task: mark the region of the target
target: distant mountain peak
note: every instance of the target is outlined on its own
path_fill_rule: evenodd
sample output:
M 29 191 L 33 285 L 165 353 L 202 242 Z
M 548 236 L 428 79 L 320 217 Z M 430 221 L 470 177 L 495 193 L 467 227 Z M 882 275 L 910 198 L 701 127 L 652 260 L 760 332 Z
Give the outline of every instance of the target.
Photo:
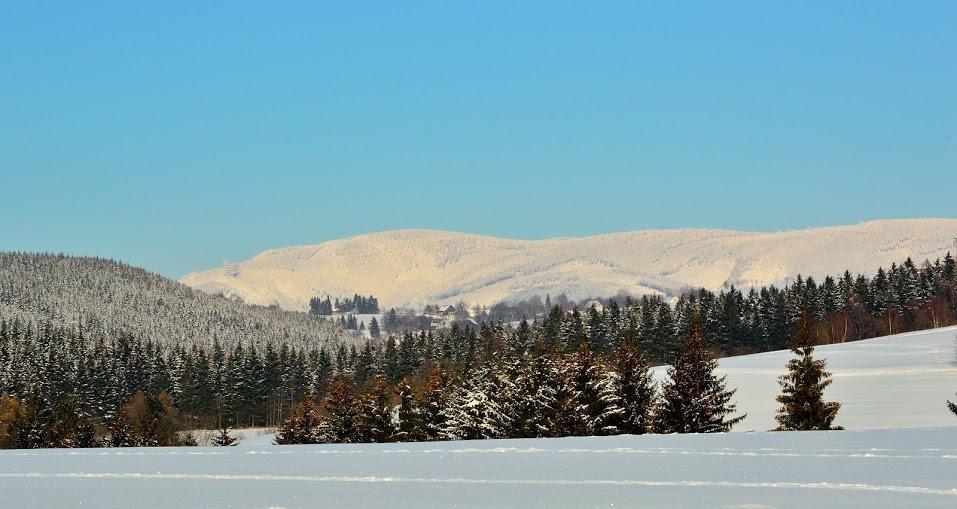
M 957 219 L 872 220 L 855 225 L 774 232 L 753 232 L 713 229 L 647 230 L 539 240 L 519 240 L 439 230 L 411 229 L 375 232 L 316 244 L 267 250 L 244 262 L 231 262 L 223 267 L 187 275 L 180 282 L 205 291 L 239 297 L 250 304 L 277 305 L 289 310 L 305 310 L 310 298 L 321 293 L 337 295 L 375 294 L 386 307 L 463 302 L 489 305 L 499 301 L 565 293 L 572 299 L 612 295 L 620 291 L 635 295 L 676 292 L 689 287 L 719 288 L 729 283 L 741 287 L 786 283 L 798 274 L 820 276 L 850 271 L 867 273 L 909 257 L 919 261 L 938 258 L 954 248 Z

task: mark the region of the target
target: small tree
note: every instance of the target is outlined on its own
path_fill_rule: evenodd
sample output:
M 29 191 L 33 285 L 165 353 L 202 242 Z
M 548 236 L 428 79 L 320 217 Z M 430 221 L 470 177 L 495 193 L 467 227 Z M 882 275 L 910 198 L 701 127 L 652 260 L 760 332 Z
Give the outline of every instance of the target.
M 230 435 L 230 430 L 227 426 L 223 425 L 222 427 L 212 439 L 211 444 L 215 446 L 231 446 L 236 445 L 237 438 Z
M 776 418 L 779 424 L 777 431 L 800 430 L 819 430 L 842 429 L 832 425 L 840 408 L 840 403 L 823 401 L 824 390 L 832 383 L 831 374 L 826 369 L 826 361 L 813 359 L 814 346 L 816 339 L 809 315 L 805 313 L 802 317 L 797 329 L 792 350 L 799 358 L 788 360 L 788 373 L 778 378 L 783 391 L 775 400 L 783 405 L 778 411 Z
M 320 429 L 321 421 L 319 405 L 313 400 L 308 397 L 293 408 L 288 419 L 282 423 L 277 432 L 274 442 L 278 445 L 305 444 L 314 444 L 320 442 Z
M 726 389 L 726 377 L 717 377 L 714 373 L 717 363 L 708 351 L 707 343 L 696 320 L 694 320 L 687 338 L 680 347 L 673 366 L 668 369 L 669 381 L 664 384 L 661 401 L 655 420 L 655 430 L 660 433 L 703 433 L 726 432 L 746 417 L 745 415 L 730 417 L 736 410 L 736 405 L 730 402 L 735 390 Z
M 948 407 L 952 413 L 953 412 L 956 416 L 957 414 L 957 403 L 953 402 L 952 402 L 948 400 L 947 403 Z M 955 398 L 955 401 L 957 401 L 957 398 Z
M 373 338 L 379 338 L 381 334 L 380 327 L 376 318 L 373 316 L 370 322 L 369 329 L 370 336 Z
M 130 423 L 125 412 L 120 411 L 117 415 L 110 429 L 110 439 L 109 444 L 113 447 L 132 447 L 136 445 L 135 436 L 134 438 Z

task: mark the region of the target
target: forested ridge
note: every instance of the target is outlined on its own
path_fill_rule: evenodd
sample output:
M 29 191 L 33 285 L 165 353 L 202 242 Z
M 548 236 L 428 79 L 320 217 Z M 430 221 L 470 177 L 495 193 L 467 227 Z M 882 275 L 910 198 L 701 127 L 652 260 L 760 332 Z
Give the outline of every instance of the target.
M 283 311 L 273 307 L 255 306 L 198 291 L 159 275 L 120 262 L 98 258 L 48 254 L 0 252 L 0 315 L 8 321 L 18 320 L 22 323 L 47 324 L 76 331 L 81 329 L 87 338 L 114 339 L 123 333 L 162 344 L 184 343 L 211 346 L 214 340 L 230 345 L 249 344 L 263 345 L 268 342 L 284 342 L 291 345 L 317 347 L 353 339 L 354 335 L 332 324 L 301 313 Z
M 287 443 L 499 438 L 657 432 L 728 431 L 745 409 L 735 409 L 732 389 L 713 374 L 715 356 L 787 348 L 800 336 L 804 347 L 957 323 L 957 268 L 949 253 L 944 259 L 916 266 L 910 259 L 868 277 L 847 274 L 821 281 L 800 278 L 785 288 L 688 292 L 672 304 L 650 297 L 581 310 L 555 307 L 543 318 L 517 323 L 484 323 L 479 327 L 389 334 L 382 341 L 333 345 L 273 340 L 230 340 L 216 336 L 191 343 L 160 341 L 129 334 L 90 334 L 83 326 L 24 319 L 22 314 L 0 315 L 0 435 L 8 447 L 72 446 L 102 443 L 117 445 L 167 445 L 181 441 L 174 429 L 282 424 L 278 440 Z M 670 381 L 658 388 L 649 375 L 650 364 L 672 362 Z

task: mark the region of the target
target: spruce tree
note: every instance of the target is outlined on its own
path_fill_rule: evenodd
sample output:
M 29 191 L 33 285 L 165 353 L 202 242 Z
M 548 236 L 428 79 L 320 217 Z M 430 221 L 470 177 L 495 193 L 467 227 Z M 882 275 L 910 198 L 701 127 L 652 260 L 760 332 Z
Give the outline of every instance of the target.
M 236 445 L 237 439 L 230 435 L 230 429 L 224 425 L 216 434 L 211 441 L 211 445 L 216 446 L 231 446 Z
M 527 438 L 550 437 L 556 432 L 558 405 L 557 397 L 560 374 L 557 364 L 550 358 L 544 355 L 539 355 L 519 367 L 515 377 L 515 392 L 518 396 L 515 400 L 511 410 L 513 420 L 511 436 Z
M 356 425 L 357 431 L 357 441 L 377 443 L 393 442 L 395 438 L 396 427 L 393 421 L 392 402 L 393 394 L 385 379 L 378 377 L 370 383 L 368 388 L 359 400 L 359 411 Z
M 589 350 L 589 345 L 583 342 L 580 346 L 579 352 L 575 365 L 575 385 L 578 399 L 585 418 L 585 424 L 584 435 L 614 435 L 620 433 L 619 427 L 624 413 L 621 407 L 621 402 L 618 392 L 618 380 L 616 374 L 607 370 L 600 360 L 593 358 Z
M 394 336 L 390 336 L 386 341 L 383 353 L 383 371 L 387 381 L 391 384 L 397 384 L 401 379 L 402 374 L 400 367 L 400 362 L 396 342 Z
M 502 400 L 507 400 L 508 387 L 509 383 L 494 369 L 487 367 L 475 371 L 465 382 L 455 388 L 443 415 L 445 420 L 442 432 L 444 438 L 450 440 L 463 440 L 505 438 L 511 426 L 511 419 L 503 407 Z
M 639 349 L 629 344 L 623 344 L 618 351 L 616 361 L 616 368 L 619 380 L 619 395 L 624 413 L 621 420 L 621 432 L 631 434 L 643 434 L 652 431 L 653 413 L 657 399 L 656 386 L 652 372 L 646 359 Z
M 351 443 L 356 441 L 358 437 L 357 421 L 358 417 L 358 405 L 354 391 L 352 382 L 348 377 L 340 376 L 333 380 L 328 389 L 324 403 L 324 410 L 325 418 L 321 426 L 322 441 L 329 443 Z
M 401 442 L 415 442 L 427 440 L 428 436 L 424 427 L 424 410 L 421 405 L 414 392 L 408 378 L 404 378 L 400 383 L 397 389 L 399 404 L 397 413 L 398 421 L 398 428 L 395 434 L 395 440 Z
M 445 427 L 446 417 L 446 410 L 449 400 L 451 385 L 448 373 L 436 365 L 432 369 L 423 389 L 419 405 L 422 410 L 422 429 L 427 440 L 439 440 Z
M 131 424 L 126 416 L 124 412 L 118 412 L 110 429 L 110 445 L 113 447 L 131 447 L 137 445 L 131 429 Z
M 717 377 L 714 372 L 717 367 L 717 362 L 708 351 L 708 346 L 697 320 L 693 320 L 689 335 L 680 346 L 673 366 L 668 369 L 669 380 L 664 384 L 661 401 L 655 419 L 655 430 L 660 433 L 703 433 L 726 432 L 746 417 L 745 415 L 730 417 L 736 410 L 736 405 L 730 401 L 735 391 L 726 388 L 726 377 Z
M 308 397 L 294 407 L 289 417 L 278 429 L 274 442 L 278 445 L 303 444 L 314 444 L 320 442 L 320 431 L 322 422 L 319 405 L 312 399 Z
M 380 327 L 376 318 L 373 316 L 370 323 L 369 328 L 369 333 L 372 338 L 377 339 L 380 337 L 381 333 Z
M 816 341 L 813 326 L 809 314 L 805 313 L 799 323 L 792 349 L 799 358 L 788 360 L 788 373 L 779 377 L 782 393 L 775 400 L 783 405 L 777 412 L 778 431 L 803 430 L 819 430 L 842 429 L 831 426 L 841 405 L 836 402 L 824 402 L 823 397 L 824 390 L 832 383 L 831 375 L 826 369 L 826 361 L 813 359 L 814 345 Z
M 558 363 L 557 381 L 555 395 L 555 418 L 553 426 L 552 436 L 560 437 L 571 436 L 587 436 L 590 432 L 586 405 L 582 403 L 581 394 L 578 382 L 579 366 L 575 356 L 566 355 L 557 359 Z

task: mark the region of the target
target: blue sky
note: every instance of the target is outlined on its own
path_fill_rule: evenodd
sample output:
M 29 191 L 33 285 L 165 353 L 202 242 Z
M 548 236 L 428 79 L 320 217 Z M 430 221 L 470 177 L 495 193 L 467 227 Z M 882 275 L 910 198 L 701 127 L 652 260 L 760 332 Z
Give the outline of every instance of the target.
M 117 258 L 172 276 L 249 257 L 264 249 L 395 228 L 436 228 L 520 238 L 539 238 L 648 228 L 701 227 L 774 230 L 902 217 L 954 217 L 957 206 L 957 2 L 555 2 L 308 2 L 271 7 L 240 2 L 82 3 L 0 1 L 0 250 L 58 251 Z

